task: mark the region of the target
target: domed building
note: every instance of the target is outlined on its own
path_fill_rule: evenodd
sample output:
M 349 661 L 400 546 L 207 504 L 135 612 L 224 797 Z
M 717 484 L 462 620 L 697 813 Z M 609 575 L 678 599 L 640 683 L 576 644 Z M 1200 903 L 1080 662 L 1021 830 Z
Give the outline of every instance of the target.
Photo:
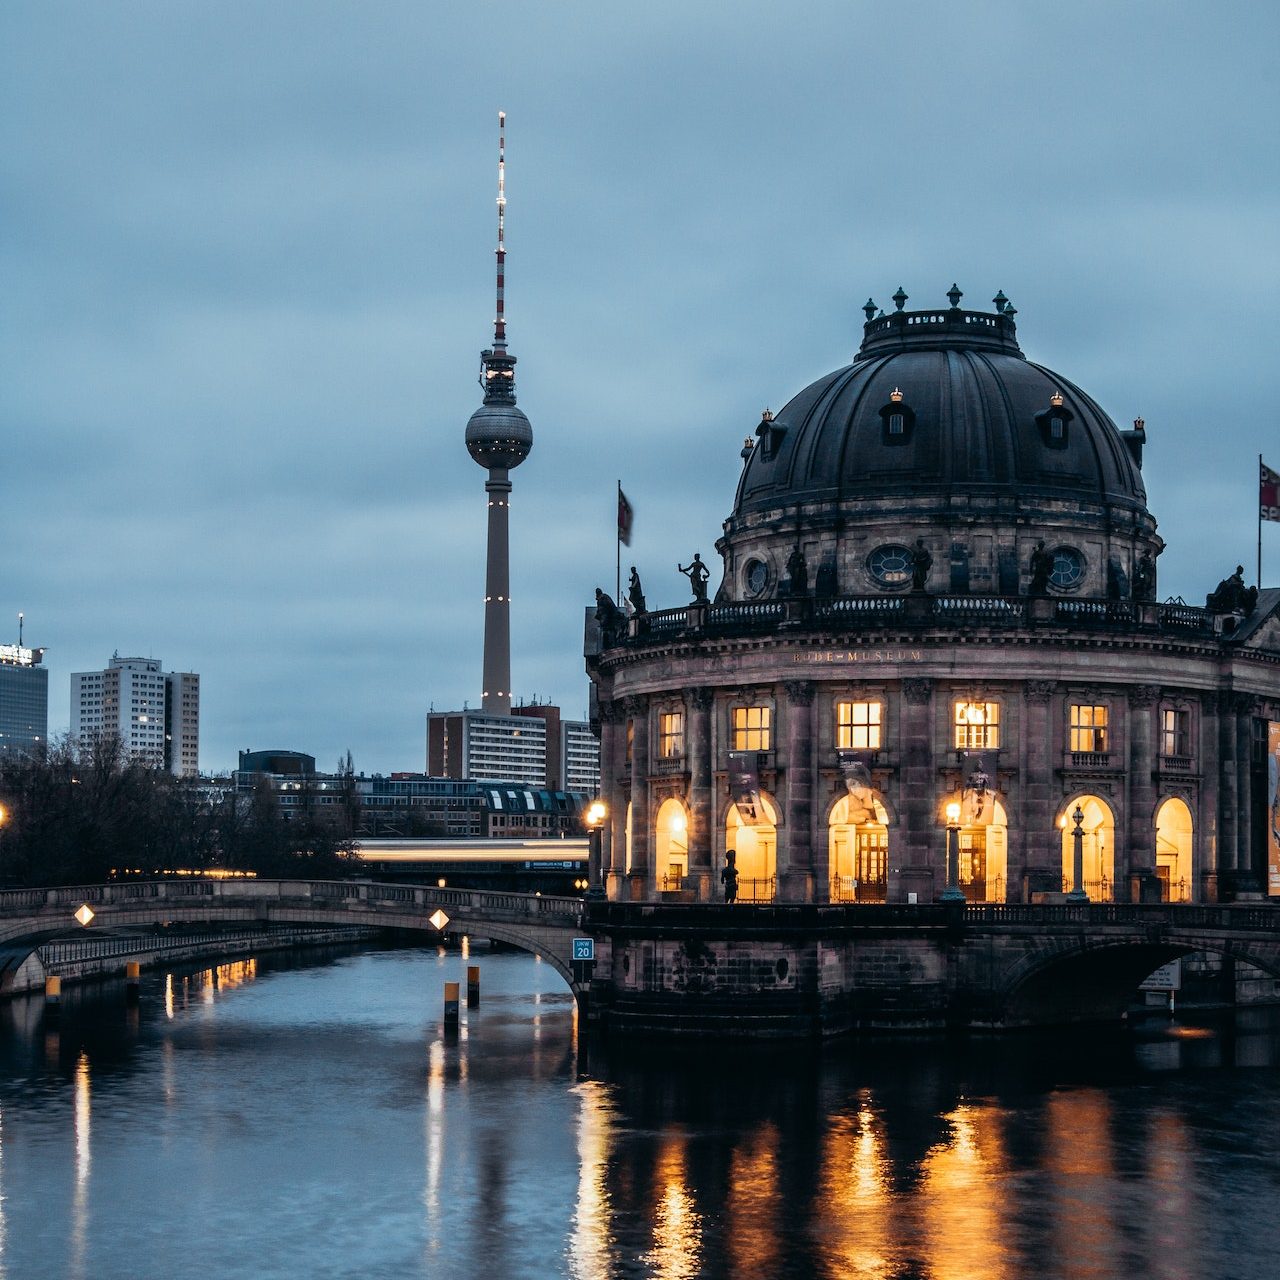
M 613 901 L 719 902 L 729 884 L 745 902 L 1047 902 L 1085 895 L 1092 901 L 1215 901 L 1263 893 L 1269 835 L 1268 726 L 1280 717 L 1280 590 L 1246 590 L 1238 574 L 1223 581 L 1204 607 L 1158 601 L 1156 562 L 1164 548 L 1142 484 L 1144 423 L 1122 431 L 1085 391 L 1053 370 L 1027 360 L 1018 343 L 1014 309 L 1000 293 L 991 312 L 964 310 L 956 287 L 940 310 L 907 311 L 901 289 L 888 315 L 868 301 L 862 344 L 852 364 L 811 383 L 749 437 L 734 505 L 717 544 L 724 575 L 713 598 L 693 571 L 693 602 L 627 617 L 605 596 L 587 617 L 586 656 L 601 744 L 601 787 L 608 814 L 599 842 L 597 883 Z

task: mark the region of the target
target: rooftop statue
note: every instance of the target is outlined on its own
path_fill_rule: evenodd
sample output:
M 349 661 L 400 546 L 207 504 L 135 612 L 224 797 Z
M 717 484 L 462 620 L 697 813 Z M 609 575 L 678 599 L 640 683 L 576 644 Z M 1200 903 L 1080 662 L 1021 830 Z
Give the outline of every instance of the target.
M 1054 556 L 1045 549 L 1045 542 L 1041 538 L 1032 552 L 1029 563 L 1030 579 L 1028 595 L 1043 595 L 1047 593 L 1049 583 L 1054 567 Z
M 792 551 L 787 560 L 787 569 L 790 579 L 790 591 L 793 596 L 803 596 L 808 590 L 808 570 L 803 550 L 797 545 Z
M 915 546 L 911 553 L 912 575 L 912 590 L 917 591 L 925 591 L 933 561 L 932 555 L 924 544 L 923 538 L 917 538 Z
M 632 611 L 636 615 L 644 615 L 647 611 L 646 602 L 639 575 L 635 566 L 631 566 L 627 594 L 627 598 Z
M 1243 579 L 1243 565 L 1237 565 L 1234 573 L 1219 583 L 1217 589 L 1206 596 L 1206 608 L 1213 613 L 1250 613 L 1256 605 L 1257 597 L 1257 587 L 1245 587 Z
M 700 560 L 700 553 L 695 553 L 690 565 L 686 566 L 676 565 L 679 571 L 690 579 L 694 600 L 701 603 L 707 603 L 707 585 L 710 574 L 706 564 Z

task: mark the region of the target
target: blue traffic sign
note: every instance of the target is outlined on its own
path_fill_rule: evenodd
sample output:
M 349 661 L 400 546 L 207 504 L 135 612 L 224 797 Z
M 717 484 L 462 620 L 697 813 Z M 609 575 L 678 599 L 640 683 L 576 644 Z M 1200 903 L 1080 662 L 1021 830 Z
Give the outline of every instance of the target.
M 572 943 L 572 960 L 577 961 L 594 961 L 594 939 L 589 938 L 573 938 Z

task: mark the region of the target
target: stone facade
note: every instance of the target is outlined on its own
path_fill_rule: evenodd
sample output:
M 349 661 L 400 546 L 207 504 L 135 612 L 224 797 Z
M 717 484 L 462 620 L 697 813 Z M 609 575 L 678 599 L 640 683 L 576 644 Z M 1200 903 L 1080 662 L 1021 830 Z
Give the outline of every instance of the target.
M 1021 357 L 1010 315 L 963 312 L 870 317 L 862 352 L 851 367 L 820 380 L 758 428 L 720 544 L 724 578 L 715 599 L 633 617 L 623 635 L 588 613 L 585 648 L 601 745 L 601 794 L 611 813 L 601 836 L 600 885 L 611 900 L 717 901 L 725 894 L 726 853 L 732 848 L 742 902 L 931 901 L 947 886 L 950 849 L 957 886 L 971 902 L 1051 902 L 1071 889 L 1105 901 L 1213 901 L 1262 893 L 1266 868 L 1266 723 L 1280 719 L 1280 589 L 1227 611 L 1156 602 L 1155 561 L 1163 550 L 1140 477 L 1145 427 L 1123 432 L 1076 386 Z

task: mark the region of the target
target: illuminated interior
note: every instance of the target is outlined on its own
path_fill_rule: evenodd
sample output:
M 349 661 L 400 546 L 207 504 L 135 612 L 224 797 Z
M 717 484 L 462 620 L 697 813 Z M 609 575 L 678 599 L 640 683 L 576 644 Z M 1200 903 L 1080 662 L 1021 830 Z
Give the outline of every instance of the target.
M 629 875 L 632 870 L 632 805 L 629 800 L 626 806 L 625 827 L 625 847 L 624 872 Z
M 688 871 L 688 816 L 685 807 L 678 799 L 670 798 L 663 802 L 658 811 L 655 836 L 655 870 L 664 889 L 679 889 Z
M 1114 818 L 1108 805 L 1097 796 L 1083 795 L 1071 800 L 1064 806 L 1057 819 L 1062 835 L 1063 889 L 1068 891 L 1074 888 L 1073 869 L 1075 825 L 1073 815 L 1078 805 L 1082 811 L 1083 886 L 1091 901 L 1114 901 Z
M 1160 881 L 1162 901 L 1191 901 L 1193 828 L 1192 816 L 1186 803 L 1178 798 L 1170 798 L 1161 805 L 1156 818 L 1156 872 Z
M 773 898 L 776 885 L 776 828 L 777 812 L 770 799 L 761 795 L 761 811 L 754 826 L 745 824 L 736 803 L 729 808 L 726 824 L 726 849 L 736 849 L 736 865 L 739 873 L 738 898 L 742 901 L 769 901 Z
M 870 809 L 850 795 L 843 796 L 834 806 L 829 817 L 829 849 L 832 901 L 885 901 L 887 896 L 888 814 L 878 796 L 873 793 L 868 797 Z
M 1003 804 L 987 791 L 990 822 L 974 822 L 959 826 L 957 833 L 959 884 L 968 902 L 1005 902 L 1007 898 L 1007 816 Z M 960 794 L 953 796 L 952 803 L 959 803 L 962 816 L 967 810 Z

